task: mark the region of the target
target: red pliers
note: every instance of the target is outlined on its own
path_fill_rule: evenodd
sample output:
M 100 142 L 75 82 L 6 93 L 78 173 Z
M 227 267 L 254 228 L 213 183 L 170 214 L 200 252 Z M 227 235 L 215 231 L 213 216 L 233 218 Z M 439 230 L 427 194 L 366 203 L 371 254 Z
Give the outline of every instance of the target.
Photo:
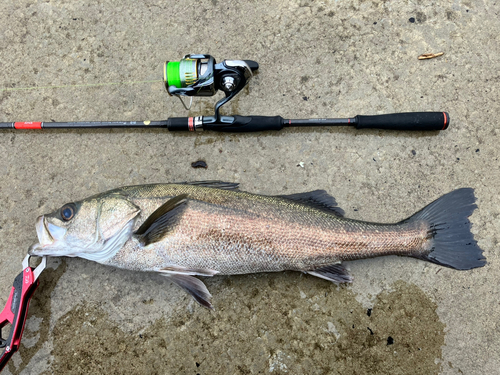
M 24 259 L 22 263 L 23 271 L 15 278 L 11 292 L 5 307 L 0 315 L 0 349 L 4 348 L 0 357 L 0 371 L 2 371 L 8 361 L 11 357 L 19 348 L 26 320 L 30 300 L 39 283 L 38 278 L 40 274 L 46 267 L 46 257 L 42 257 L 41 263 L 35 268 L 29 266 L 30 255 L 28 254 Z M 9 322 L 11 326 L 8 338 L 4 339 L 1 331 Z

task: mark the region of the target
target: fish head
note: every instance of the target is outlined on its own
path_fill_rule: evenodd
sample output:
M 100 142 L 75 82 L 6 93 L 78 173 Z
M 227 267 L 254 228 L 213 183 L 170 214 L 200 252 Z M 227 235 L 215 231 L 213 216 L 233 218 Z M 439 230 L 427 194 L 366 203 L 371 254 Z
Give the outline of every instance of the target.
M 65 204 L 59 209 L 51 213 L 38 217 L 36 227 L 38 242 L 30 247 L 29 254 L 37 256 L 60 256 L 79 257 L 99 262 L 103 262 L 114 255 L 132 235 L 132 229 L 136 218 L 141 210 L 121 194 L 107 194 L 105 195 L 91 197 L 85 200 Z

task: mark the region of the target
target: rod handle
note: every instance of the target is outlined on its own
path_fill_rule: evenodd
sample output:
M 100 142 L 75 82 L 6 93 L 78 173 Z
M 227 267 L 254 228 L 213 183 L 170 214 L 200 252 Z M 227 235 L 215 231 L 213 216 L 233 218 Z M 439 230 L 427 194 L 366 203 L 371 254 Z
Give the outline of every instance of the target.
M 449 126 L 450 120 L 449 114 L 446 112 L 409 112 L 407 113 L 401 113 L 367 116 L 359 115 L 355 117 L 356 128 L 359 129 L 374 128 L 379 129 L 402 130 L 429 131 L 427 130 L 445 130 Z

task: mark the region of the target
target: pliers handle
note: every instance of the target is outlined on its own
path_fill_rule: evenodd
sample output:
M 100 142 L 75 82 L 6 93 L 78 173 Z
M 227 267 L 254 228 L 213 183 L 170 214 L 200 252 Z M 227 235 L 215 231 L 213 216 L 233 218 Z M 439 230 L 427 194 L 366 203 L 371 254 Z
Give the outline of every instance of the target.
M 19 348 L 26 320 L 30 300 L 39 283 L 38 277 L 46 266 L 46 257 L 42 257 L 42 261 L 35 269 L 29 266 L 30 255 L 27 255 L 23 261 L 23 270 L 15 279 L 9 297 L 3 310 L 0 314 L 0 349 L 3 348 L 0 358 L 0 371 L 2 371 L 8 361 L 11 357 Z M 9 323 L 11 324 L 10 332 L 7 339 L 3 339 L 1 329 Z

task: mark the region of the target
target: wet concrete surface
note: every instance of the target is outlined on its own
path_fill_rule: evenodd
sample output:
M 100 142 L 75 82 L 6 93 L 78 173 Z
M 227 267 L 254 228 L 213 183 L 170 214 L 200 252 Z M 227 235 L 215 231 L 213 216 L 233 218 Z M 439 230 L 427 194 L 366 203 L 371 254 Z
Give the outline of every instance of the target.
M 434 359 L 441 357 L 441 347 L 444 343 L 444 326 L 436 312 L 436 304 L 417 287 L 400 281 L 392 292 L 380 293 L 371 310 L 364 309 L 352 293 L 342 288 L 332 290 L 329 282 L 318 282 L 314 278 L 280 274 L 267 276 L 229 277 L 213 290 L 217 293 L 223 289 L 227 291 L 219 301 L 220 308 L 212 313 L 199 309 L 186 313 L 186 307 L 181 307 L 169 318 L 162 318 L 140 332 L 125 332 L 110 318 L 99 304 L 91 305 L 85 302 L 76 306 L 58 320 L 53 332 L 54 336 L 61 338 L 53 348 L 52 372 L 63 374 L 71 372 L 116 373 L 240 373 L 244 374 L 261 373 L 344 374 L 377 373 L 408 374 L 415 370 L 420 373 L 436 373 L 439 368 Z M 154 299 L 140 301 L 154 309 L 156 304 Z M 250 293 L 245 299 L 240 298 L 242 288 Z M 315 288 L 315 293 L 308 296 L 305 291 Z
M 177 100 L 166 95 L 161 84 L 163 61 L 180 59 L 186 53 L 210 53 L 217 59 L 252 59 L 260 62 L 260 71 L 225 111 L 234 114 L 279 115 L 288 118 L 352 117 L 356 115 L 412 111 L 449 111 L 452 125 L 442 132 L 359 131 L 349 128 L 288 129 L 275 133 L 237 134 L 175 134 L 160 130 L 1 131 L 0 136 L 0 239 L 0 285 L 2 306 L 28 248 L 36 239 L 35 220 L 38 215 L 50 212 L 68 202 L 123 185 L 215 179 L 240 183 L 242 190 L 263 194 L 284 194 L 325 188 L 351 218 L 390 223 L 406 218 L 443 194 L 459 187 L 474 187 L 478 206 L 471 219 L 473 233 L 489 262 L 484 268 L 461 272 L 412 259 L 388 257 L 346 263 L 355 279 L 352 285 L 338 287 L 323 280 L 293 272 L 211 278 L 206 283 L 213 296 L 215 313 L 199 307 L 186 294 L 160 276 L 113 269 L 80 259 L 51 259 L 31 304 L 23 344 L 4 371 L 8 374 L 156 373 L 161 374 L 257 373 L 324 374 L 495 374 L 500 366 L 498 293 L 500 221 L 498 142 L 499 80 L 498 5 L 490 2 L 387 2 L 338 0 L 325 2 L 291 1 L 110 2 L 22 1 L 0 3 L 0 121 L 142 120 L 211 114 L 215 98 L 196 99 L 188 114 Z M 417 61 L 419 54 L 443 51 L 444 55 L 431 60 Z M 196 160 L 205 160 L 208 169 L 190 167 Z

